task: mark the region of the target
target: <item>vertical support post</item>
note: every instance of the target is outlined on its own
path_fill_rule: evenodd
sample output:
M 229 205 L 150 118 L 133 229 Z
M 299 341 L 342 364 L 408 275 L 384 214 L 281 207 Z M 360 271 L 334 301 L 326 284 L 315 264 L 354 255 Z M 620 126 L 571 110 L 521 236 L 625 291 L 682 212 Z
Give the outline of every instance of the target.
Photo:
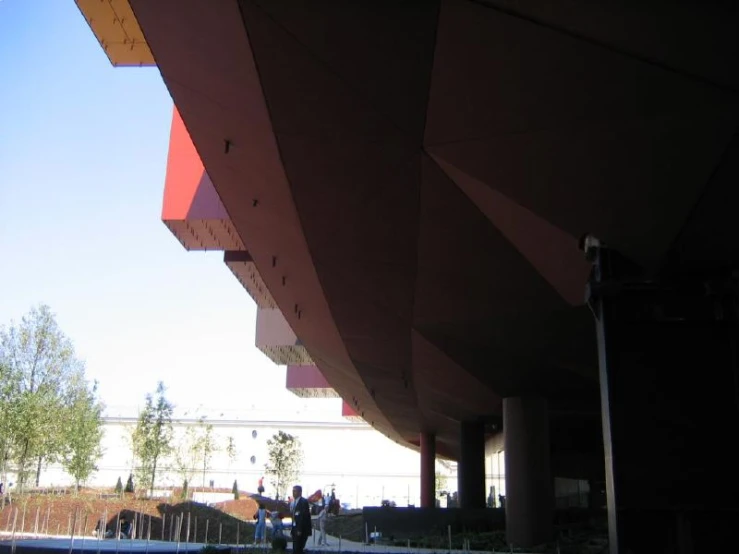
M 553 533 L 553 510 L 554 498 L 550 459 L 550 446 L 548 412 L 548 404 L 545 398 L 535 396 L 505 398 L 503 402 L 503 416 L 505 433 L 506 497 L 505 505 L 506 519 L 506 535 L 508 543 L 523 547 L 531 547 L 551 540 Z
M 594 265 L 589 288 L 589 304 L 595 317 L 598 349 L 610 548 L 612 552 L 644 551 L 683 554 L 719 550 L 734 539 L 734 528 L 739 512 L 735 499 L 739 494 L 739 484 L 734 476 L 739 460 L 728 438 L 739 434 L 739 402 L 737 356 L 737 278 L 727 272 L 692 267 L 689 272 L 678 266 L 667 267 L 658 277 L 645 277 L 645 272 L 616 251 L 601 246 L 594 241 L 584 250 Z
M 467 509 L 481 509 L 485 507 L 485 470 L 484 437 L 484 423 L 479 421 L 463 421 L 460 428 L 461 444 L 460 460 L 458 466 L 458 485 L 459 507 Z
M 436 452 L 435 435 L 432 433 L 420 433 L 421 463 L 421 506 L 426 508 L 435 507 L 435 466 Z

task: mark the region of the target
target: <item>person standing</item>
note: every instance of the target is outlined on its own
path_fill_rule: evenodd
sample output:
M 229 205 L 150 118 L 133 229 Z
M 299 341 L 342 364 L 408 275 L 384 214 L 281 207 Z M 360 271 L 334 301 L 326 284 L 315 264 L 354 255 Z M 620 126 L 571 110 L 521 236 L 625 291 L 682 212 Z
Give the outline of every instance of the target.
M 321 503 L 319 506 L 320 511 L 318 515 L 317 519 L 319 526 L 319 538 L 318 542 L 319 546 L 330 546 L 327 541 L 326 534 L 326 520 L 328 513 L 328 507 L 325 495 L 321 498 Z
M 302 487 L 299 485 L 295 485 L 292 490 L 292 495 L 294 499 L 291 512 L 292 522 L 291 534 L 293 541 L 293 554 L 303 554 L 308 537 L 312 534 L 312 526 L 310 510 L 310 506 L 307 500 L 302 495 Z
M 254 544 L 266 544 L 266 523 L 267 511 L 264 504 L 260 503 L 257 511 L 255 515 L 256 523 Z

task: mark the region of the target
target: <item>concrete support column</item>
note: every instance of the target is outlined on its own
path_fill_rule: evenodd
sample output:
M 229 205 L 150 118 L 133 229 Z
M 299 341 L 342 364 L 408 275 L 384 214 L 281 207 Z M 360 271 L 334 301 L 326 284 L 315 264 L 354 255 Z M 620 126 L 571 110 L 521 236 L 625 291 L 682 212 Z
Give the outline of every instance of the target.
M 471 421 L 461 423 L 461 449 L 458 467 L 458 495 L 461 508 L 471 509 L 484 508 L 486 499 L 485 480 L 484 423 Z
M 420 433 L 421 465 L 421 507 L 428 508 L 435 507 L 435 462 L 436 454 L 435 435 L 432 433 Z
M 506 474 L 506 500 L 505 504 L 507 541 L 517 547 L 531 547 L 551 540 L 553 535 L 553 507 L 554 503 L 553 486 L 550 463 L 550 446 L 547 400 L 536 396 L 507 398 L 503 402 L 503 421 L 505 436 L 504 442 Z

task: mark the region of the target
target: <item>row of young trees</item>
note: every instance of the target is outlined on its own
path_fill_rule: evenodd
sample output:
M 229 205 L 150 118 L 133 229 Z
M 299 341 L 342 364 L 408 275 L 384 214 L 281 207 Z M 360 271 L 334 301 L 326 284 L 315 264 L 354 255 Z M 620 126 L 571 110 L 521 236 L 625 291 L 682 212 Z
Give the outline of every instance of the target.
M 84 364 L 76 355 L 70 339 L 64 335 L 49 307 L 42 305 L 32 309 L 19 323 L 0 327 L 0 482 L 8 483 L 7 474 L 12 471 L 17 475 L 18 488 L 22 490 L 32 481 L 38 486 L 43 468 L 52 463 L 60 463 L 73 478 L 78 489 L 97 469 L 96 464 L 102 454 L 103 420 L 103 405 L 97 395 L 96 384 L 86 380 Z M 172 421 L 174 406 L 166 397 L 165 385 L 160 382 L 154 394 L 148 394 L 131 435 L 133 465 L 139 488 L 153 493 L 158 473 L 163 469 L 175 471 L 184 483 L 191 483 L 197 472 L 202 472 L 202 487 L 213 456 L 224 449 L 231 465 L 238 455 L 234 438 L 229 435 L 225 444 L 220 444 L 210 423 L 201 416 L 196 425 L 186 427 L 182 436 L 175 437 Z M 268 441 L 268 462 L 265 466 L 265 473 L 272 476 L 272 485 L 277 495 L 283 494 L 289 483 L 297 480 L 302 463 L 302 449 L 298 438 L 280 431 Z
M 213 425 L 207 422 L 204 417 L 200 417 L 196 425 L 186 427 L 181 437 L 175 439 L 172 419 L 174 406 L 165 396 L 166 388 L 160 381 L 154 394 L 148 394 L 131 437 L 134 466 L 139 487 L 153 494 L 158 473 L 163 469 L 173 470 L 182 480 L 184 489 L 191 484 L 197 472 L 202 472 L 202 485 L 204 489 L 206 475 L 213 457 L 218 451 L 225 451 L 231 465 L 238 455 L 234 438 L 230 435 L 222 445 L 214 434 Z M 267 441 L 268 461 L 264 472 L 272 477 L 272 485 L 277 497 L 285 493 L 289 485 L 297 481 L 303 462 L 302 446 L 298 438 L 281 430 Z
M 165 396 L 166 389 L 163 383 L 159 381 L 155 394 L 147 394 L 144 408 L 139 415 L 137 423 L 131 435 L 133 462 L 139 486 L 153 494 L 157 473 L 164 469 L 175 471 L 186 486 L 192 481 L 197 471 L 202 470 L 203 487 L 205 487 L 205 478 L 214 454 L 222 449 L 213 431 L 213 425 L 209 423 L 201 415 L 196 425 L 186 427 L 181 437 L 175 437 L 172 418 L 174 406 Z M 231 463 L 236 460 L 237 453 L 234 438 L 229 435 L 225 449 Z
M 32 481 L 37 487 L 43 469 L 47 464 L 60 462 L 73 478 L 78 488 L 96 469 L 96 463 L 101 456 L 102 424 L 102 404 L 97 396 L 96 384 L 86 381 L 84 363 L 76 357 L 72 343 L 59 328 L 54 315 L 48 306 L 42 305 L 32 309 L 20 322 L 0 327 L 0 481 L 7 483 L 8 471 L 15 471 L 20 491 Z

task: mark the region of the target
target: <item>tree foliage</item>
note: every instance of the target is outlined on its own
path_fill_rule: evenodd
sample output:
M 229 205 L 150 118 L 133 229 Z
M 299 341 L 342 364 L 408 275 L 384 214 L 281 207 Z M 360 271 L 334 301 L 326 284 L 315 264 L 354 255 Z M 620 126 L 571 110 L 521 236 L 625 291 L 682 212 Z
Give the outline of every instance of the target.
M 230 435 L 227 438 L 225 450 L 229 463 L 229 472 L 233 464 L 236 460 L 238 453 L 234 437 Z
M 218 452 L 218 446 L 215 438 L 212 424 L 206 422 L 204 415 L 198 420 L 198 430 L 196 444 L 196 451 L 198 452 L 200 460 L 202 464 L 202 484 L 204 490 L 205 488 L 206 474 L 208 470 L 214 453 Z
M 15 471 L 20 490 L 26 485 L 34 471 L 37 485 L 44 465 L 52 462 L 74 460 L 77 484 L 91 475 L 99 455 L 99 444 L 103 435 L 93 432 L 83 449 L 76 432 L 80 428 L 71 424 L 77 420 L 74 416 L 86 399 L 89 408 L 87 424 L 101 426 L 101 407 L 95 398 L 94 387 L 90 387 L 84 377 L 84 364 L 77 358 L 71 341 L 60 329 L 49 306 L 41 305 L 32 309 L 17 323 L 11 322 L 9 326 L 0 328 L 0 435 L 0 479 L 6 480 L 8 471 Z
M 265 466 L 265 473 L 272 477 L 271 482 L 277 498 L 284 498 L 287 487 L 297 482 L 302 468 L 303 458 L 302 446 L 299 437 L 280 431 L 267 441 L 268 453 L 268 462 Z
M 187 426 L 182 432 L 178 433 L 174 441 L 171 460 L 171 469 L 177 473 L 184 482 L 191 482 L 199 465 L 200 459 L 200 454 L 198 448 L 198 436 L 197 429 L 193 426 Z
M 134 493 L 135 491 L 134 482 L 132 473 L 130 473 L 127 479 L 127 481 L 124 490 L 125 493 Z
M 436 497 L 442 496 L 449 493 L 448 488 L 448 484 L 452 469 L 450 462 L 442 459 L 436 459 L 435 484 Z
M 102 455 L 101 443 L 103 435 L 102 411 L 103 407 L 96 397 L 96 383 L 90 390 L 83 383 L 72 387 L 67 401 L 69 407 L 65 414 L 63 435 L 65 439 L 63 451 L 62 464 L 67 471 L 75 480 L 75 485 L 78 490 L 81 483 L 85 482 L 97 468 L 96 462 Z
M 170 462 L 172 468 L 183 480 L 190 483 L 197 472 L 202 472 L 202 487 L 205 488 L 206 476 L 208 471 L 211 467 L 211 463 L 213 456 L 219 449 L 214 430 L 213 425 L 207 422 L 205 416 L 198 417 L 197 424 L 187 426 L 183 432 L 179 433 L 175 441 Z
M 159 381 L 155 394 L 147 394 L 144 409 L 140 412 L 138 420 L 133 436 L 137 460 L 139 464 L 137 471 L 139 484 L 152 495 L 160 463 L 169 455 L 172 450 L 173 427 L 172 422 L 173 405 L 166 399 L 165 394 L 166 389 L 163 383 Z

